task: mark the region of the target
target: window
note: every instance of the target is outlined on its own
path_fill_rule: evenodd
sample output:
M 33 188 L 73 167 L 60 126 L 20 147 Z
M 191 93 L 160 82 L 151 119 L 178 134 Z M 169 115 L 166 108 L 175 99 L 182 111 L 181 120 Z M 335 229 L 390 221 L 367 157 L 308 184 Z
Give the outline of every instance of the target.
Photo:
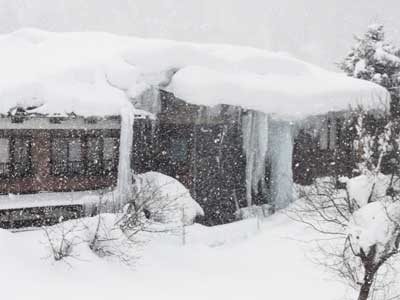
M 96 175 L 107 174 L 116 170 L 117 168 L 118 138 L 89 137 L 84 141 L 78 138 L 55 138 L 52 142 L 52 173 L 55 175 L 66 175 L 66 176 L 87 174 L 92 175 Z M 82 152 L 84 148 L 86 152 Z
M 82 152 L 81 143 L 80 139 L 70 139 L 68 143 L 68 172 L 72 174 L 79 174 L 83 172 L 84 167 L 82 159 Z
M 31 156 L 31 145 L 32 143 L 30 138 L 24 137 L 19 137 L 17 138 L 13 138 L 12 147 L 12 153 L 13 165 L 12 163 L 13 171 L 13 176 L 19 177 L 23 177 L 31 175 L 32 171 Z
M 93 175 L 100 174 L 102 169 L 102 148 L 101 138 L 92 137 L 87 139 L 87 170 L 89 174 Z
M 10 149 L 10 144 L 9 139 L 4 138 L 0 138 L 0 176 L 8 175 L 9 173 Z
M 182 162 L 186 160 L 188 155 L 188 141 L 184 138 L 176 138 L 178 139 L 173 139 L 171 143 L 170 151 L 169 151 L 172 161 L 178 162 Z
M 105 173 L 109 173 L 116 170 L 118 164 L 117 160 L 118 154 L 117 156 L 118 150 L 118 140 L 115 138 L 104 138 L 103 143 L 103 165 Z
M 337 132 L 336 119 L 329 117 L 324 121 L 321 131 L 320 136 L 320 149 L 325 150 L 332 150 L 336 148 L 337 140 Z
M 57 138 L 52 141 L 52 171 L 54 175 L 71 175 L 82 174 L 84 169 L 84 165 L 82 159 L 82 144 L 80 139 L 76 138 Z

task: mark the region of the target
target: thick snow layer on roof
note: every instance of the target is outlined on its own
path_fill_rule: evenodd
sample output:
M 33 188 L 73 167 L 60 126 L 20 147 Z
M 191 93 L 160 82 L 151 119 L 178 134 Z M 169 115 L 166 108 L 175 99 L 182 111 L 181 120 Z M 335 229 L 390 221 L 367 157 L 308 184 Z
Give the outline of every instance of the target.
M 343 75 L 326 71 L 282 53 L 273 53 L 253 48 L 224 45 L 202 45 L 164 40 L 141 39 L 94 32 L 72 33 L 53 33 L 32 29 L 24 29 L 0 37 L 0 113 L 5 113 L 15 106 L 40 106 L 39 111 L 50 114 L 63 114 L 72 112 L 82 115 L 107 115 L 118 114 L 129 98 L 137 96 L 151 85 L 160 86 L 175 93 L 176 96 L 192 103 L 209 105 L 226 104 L 237 105 L 270 113 L 299 116 L 337 110 L 346 109 L 349 105 L 362 104 L 369 106 L 379 104 L 388 97 L 383 88 L 368 82 L 349 78 Z

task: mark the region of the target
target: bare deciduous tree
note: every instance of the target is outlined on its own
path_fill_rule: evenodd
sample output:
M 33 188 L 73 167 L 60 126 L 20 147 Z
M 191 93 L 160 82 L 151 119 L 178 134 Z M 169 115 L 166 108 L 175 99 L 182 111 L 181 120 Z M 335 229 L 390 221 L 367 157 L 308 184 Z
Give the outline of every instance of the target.
M 384 130 L 375 137 L 366 132 L 363 127 L 363 115 L 360 115 L 357 126 L 358 138 L 355 142 L 355 149 L 360 153 L 359 180 L 363 180 L 366 184 L 356 192 L 366 194 L 365 200 L 361 196 L 350 193 L 349 182 L 357 178 L 346 179 L 347 189 L 338 189 L 337 179 L 331 178 L 317 179 L 313 185 L 299 188 L 299 200 L 288 213 L 290 217 L 309 226 L 322 235 L 321 243 L 318 243 L 318 250 L 322 257 L 323 264 L 338 275 L 353 287 L 359 290 L 359 300 L 367 300 L 374 292 L 389 287 L 386 283 L 392 270 L 391 266 L 392 258 L 399 253 L 400 235 L 400 202 L 396 193 L 386 194 L 387 190 L 394 190 L 393 186 L 394 180 L 385 181 L 386 177 L 379 173 L 383 157 L 394 147 L 390 144 L 393 139 L 391 130 L 392 124 L 388 123 Z M 386 191 L 381 192 L 383 186 Z

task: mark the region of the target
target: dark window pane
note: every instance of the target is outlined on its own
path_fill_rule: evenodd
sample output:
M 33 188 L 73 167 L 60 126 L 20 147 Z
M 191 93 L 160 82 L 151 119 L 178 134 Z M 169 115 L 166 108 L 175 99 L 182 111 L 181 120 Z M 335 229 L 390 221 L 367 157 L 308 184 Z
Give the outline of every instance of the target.
M 9 159 L 10 161 L 9 152 L 9 148 L 10 146 L 9 139 L 4 138 L 0 138 L 0 176 L 3 175 L 5 175 L 9 173 Z
M 88 149 L 87 157 L 88 161 L 88 170 L 89 174 L 98 174 L 101 170 L 101 158 L 102 144 L 100 139 L 98 138 L 89 138 L 87 143 Z
M 187 159 L 188 153 L 188 145 L 187 140 L 183 139 L 174 139 L 172 141 L 170 149 L 169 154 L 172 160 L 178 162 L 184 161 Z
M 71 162 L 79 162 L 82 160 L 81 143 L 79 139 L 70 139 L 69 142 L 69 155 L 68 160 Z
M 53 172 L 55 175 L 59 175 L 66 174 L 67 172 L 68 149 L 68 142 L 66 139 L 62 139 L 58 138 L 60 139 L 55 139 L 53 140 L 52 149 Z
M 15 138 L 14 141 L 13 149 L 14 161 L 14 175 L 17 176 L 23 177 L 24 176 L 30 175 L 31 171 L 31 164 L 30 149 L 31 143 L 30 139 L 24 138 Z
M 117 169 L 117 159 L 118 147 L 118 143 L 117 139 L 113 138 L 104 138 L 103 143 L 104 141 L 103 150 L 103 156 L 104 170 L 105 172 L 109 172 L 113 171 Z
M 79 174 L 83 173 L 84 165 L 82 159 L 82 147 L 80 139 L 74 138 L 76 139 L 64 138 L 53 139 L 52 153 L 53 167 L 53 174 L 58 175 L 68 175 Z
M 68 152 L 69 150 L 68 157 L 68 172 L 71 174 L 83 174 L 84 168 L 84 164 L 82 158 L 82 149 L 81 140 L 79 139 L 70 139 L 68 145 L 69 147 Z

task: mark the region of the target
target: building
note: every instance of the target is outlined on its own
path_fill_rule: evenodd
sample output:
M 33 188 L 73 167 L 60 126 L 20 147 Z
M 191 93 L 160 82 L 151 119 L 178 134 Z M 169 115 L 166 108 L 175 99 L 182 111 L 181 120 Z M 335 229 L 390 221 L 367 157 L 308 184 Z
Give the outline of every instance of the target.
M 345 171 L 346 164 L 332 166 L 333 152 L 339 152 L 348 158 L 351 152 L 343 137 L 351 118 L 348 112 L 350 106 L 363 105 L 367 108 L 377 108 L 387 97 L 387 91 L 377 85 L 323 70 L 284 54 L 279 54 L 257 49 L 224 45 L 204 45 L 123 37 L 100 33 L 52 33 L 29 29 L 3 36 L 0 40 L 0 76 L 5 79 L 0 82 L 0 192 L 6 195 L 0 199 L 0 215 L 9 221 L 29 210 L 31 215 L 39 216 L 51 206 L 63 211 L 63 207 L 75 205 L 72 215 L 79 215 L 83 204 L 79 200 L 69 203 L 52 201 L 51 205 L 38 194 L 36 202 L 27 204 L 7 195 L 40 193 L 66 193 L 115 188 L 118 200 L 123 202 L 129 196 L 130 170 L 137 172 L 156 171 L 175 177 L 186 186 L 205 211 L 205 223 L 211 225 L 233 221 L 235 210 L 254 205 L 269 204 L 273 210 L 284 208 L 294 200 L 293 182 L 306 183 L 316 176 Z M 10 49 L 19 54 L 7 59 Z

